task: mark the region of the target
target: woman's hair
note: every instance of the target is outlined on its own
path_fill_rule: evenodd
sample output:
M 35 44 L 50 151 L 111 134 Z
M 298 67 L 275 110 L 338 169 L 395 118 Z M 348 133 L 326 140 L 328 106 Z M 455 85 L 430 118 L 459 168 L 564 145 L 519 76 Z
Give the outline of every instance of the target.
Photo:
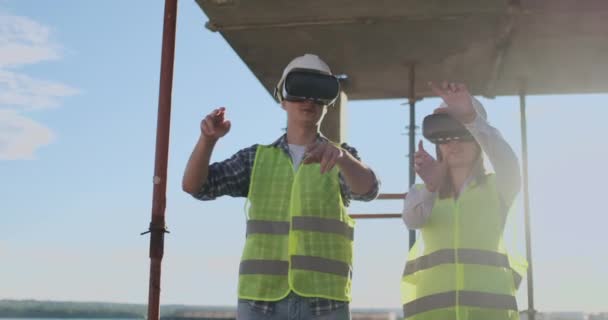
M 473 181 L 478 185 L 480 185 L 486 182 L 486 170 L 483 163 L 483 155 L 482 150 L 479 144 L 475 140 L 474 142 L 476 146 L 477 153 L 474 162 L 472 170 Z M 446 175 L 439 188 L 439 198 L 442 199 L 453 197 L 455 193 L 454 187 L 448 167 L 448 171 Z M 443 157 L 439 145 L 436 145 L 436 149 L 437 161 L 442 161 Z

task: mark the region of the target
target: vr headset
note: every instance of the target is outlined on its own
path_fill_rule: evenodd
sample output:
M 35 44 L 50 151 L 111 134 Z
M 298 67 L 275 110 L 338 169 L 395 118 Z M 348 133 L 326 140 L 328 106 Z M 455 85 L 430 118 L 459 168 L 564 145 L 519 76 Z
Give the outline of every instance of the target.
M 423 121 L 423 136 L 434 144 L 443 144 L 448 143 L 451 141 L 473 141 L 474 138 L 464 125 L 446 113 L 438 113 L 426 116 Z
M 295 102 L 299 102 L 309 100 L 317 104 L 326 105 L 330 105 L 334 103 L 338 96 L 340 91 L 340 84 L 337 77 L 323 73 L 317 70 L 309 69 L 294 69 L 289 72 L 285 78 L 275 89 L 275 97 L 280 101 L 285 100 Z

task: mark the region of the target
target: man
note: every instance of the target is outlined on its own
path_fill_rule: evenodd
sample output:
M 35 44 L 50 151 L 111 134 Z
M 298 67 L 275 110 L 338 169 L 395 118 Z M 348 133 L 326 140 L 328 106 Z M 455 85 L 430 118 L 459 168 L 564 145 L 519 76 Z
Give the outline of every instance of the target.
M 239 271 L 239 303 L 237 311 L 237 319 L 308 319 L 321 315 L 326 319 L 351 319 L 348 304 L 351 298 L 353 235 L 354 221 L 348 216 L 346 208 L 351 200 L 371 201 L 377 196 L 379 184 L 373 171 L 361 162 L 355 149 L 345 144 L 339 146 L 322 136 L 319 131 L 319 125 L 328 108 L 338 97 L 340 91 L 338 79 L 332 75 L 330 68 L 317 55 L 307 54 L 296 58 L 287 65 L 274 93 L 287 115 L 287 132 L 271 145 L 255 145 L 241 150 L 227 160 L 209 165 L 211 153 L 218 140 L 229 132 L 231 124 L 226 118 L 224 108 L 213 110 L 201 123 L 201 135 L 188 162 L 183 180 L 183 189 L 199 200 L 212 200 L 219 196 L 247 197 L 249 203 L 246 240 Z

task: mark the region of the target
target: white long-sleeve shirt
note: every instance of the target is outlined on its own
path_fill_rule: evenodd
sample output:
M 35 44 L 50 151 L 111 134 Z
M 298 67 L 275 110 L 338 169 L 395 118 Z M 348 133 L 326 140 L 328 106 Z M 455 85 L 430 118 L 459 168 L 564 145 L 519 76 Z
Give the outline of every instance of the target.
M 515 153 L 496 128 L 492 127 L 485 119 L 478 115 L 473 122 L 465 125 L 479 144 L 484 153 L 486 154 L 495 171 L 497 187 L 502 202 L 503 214 L 507 215 L 508 210 L 520 189 L 521 177 L 519 163 Z M 431 214 L 435 200 L 438 196 L 438 192 L 431 192 L 424 188 L 419 189 L 412 185 L 405 199 L 402 218 L 409 229 L 417 229 L 423 227 Z M 461 190 L 465 189 L 471 181 L 473 177 L 469 177 L 463 185 Z

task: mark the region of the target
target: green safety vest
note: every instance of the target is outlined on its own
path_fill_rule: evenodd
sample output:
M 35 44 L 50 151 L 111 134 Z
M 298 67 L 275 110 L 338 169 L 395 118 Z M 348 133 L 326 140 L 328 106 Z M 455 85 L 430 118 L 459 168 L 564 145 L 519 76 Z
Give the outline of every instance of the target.
M 304 297 L 316 297 L 344 301 L 351 301 L 351 281 L 353 254 L 354 221 L 349 217 L 342 201 L 337 167 L 325 174 L 320 174 L 320 164 L 300 165 L 295 173 L 290 157 L 280 148 L 265 146 L 258 146 L 252 172 L 248 200 L 247 235 L 239 272 L 239 298 L 266 301 L 276 301 L 285 297 L 292 291 Z
M 505 218 L 502 212 L 494 175 L 488 175 L 485 183 L 478 185 L 470 185 L 456 200 L 449 198 L 435 200 L 430 218 L 421 230 L 421 237 L 410 251 L 403 275 L 401 288 L 404 313 L 406 320 L 506 320 L 519 319 L 515 293 L 521 279 L 522 270 L 506 252 L 502 240 Z M 425 188 L 422 184 L 417 188 Z

